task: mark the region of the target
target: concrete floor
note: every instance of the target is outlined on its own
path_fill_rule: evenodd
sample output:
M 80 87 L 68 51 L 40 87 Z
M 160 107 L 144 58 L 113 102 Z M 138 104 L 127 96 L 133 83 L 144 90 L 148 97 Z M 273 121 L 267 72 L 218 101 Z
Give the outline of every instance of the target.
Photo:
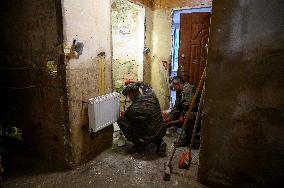
M 171 181 L 166 182 L 162 179 L 164 172 L 164 164 L 169 157 L 161 157 L 154 155 L 139 154 L 131 155 L 126 153 L 126 147 L 118 147 L 114 145 L 113 148 L 110 148 L 89 162 L 73 170 L 62 172 L 55 170 L 48 170 L 48 164 L 44 164 L 37 167 L 31 167 L 29 172 L 27 172 L 29 165 L 26 166 L 27 170 L 20 173 L 18 170 L 22 170 L 20 166 L 4 180 L 2 187 L 12 188 L 23 187 L 29 188 L 56 187 L 64 188 L 77 187 L 148 187 L 182 187 L 200 188 L 207 187 L 197 182 L 198 149 L 193 151 L 193 161 L 190 170 L 180 170 L 177 166 L 180 153 L 186 150 L 186 148 L 178 148 L 173 165 L 173 172 L 171 176 Z M 166 136 L 165 140 L 168 144 L 168 156 L 172 148 L 171 148 L 173 137 Z

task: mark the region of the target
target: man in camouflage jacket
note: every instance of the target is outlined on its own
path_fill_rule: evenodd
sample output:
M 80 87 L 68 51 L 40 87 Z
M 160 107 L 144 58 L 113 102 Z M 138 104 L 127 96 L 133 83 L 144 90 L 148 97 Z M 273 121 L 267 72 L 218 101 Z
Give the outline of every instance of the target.
M 168 115 L 168 117 L 165 121 L 167 122 L 177 120 L 179 120 L 177 127 L 181 127 L 183 124 L 185 117 L 184 117 L 188 110 L 196 90 L 195 86 L 188 83 L 184 83 L 183 80 L 177 77 L 172 78 L 171 86 L 177 91 L 175 92 L 180 93 L 181 96 L 177 96 L 177 100 L 173 108 Z M 185 137 L 183 141 L 177 146 L 189 146 L 191 139 L 193 128 L 193 127 L 195 120 L 196 113 L 194 112 L 198 109 L 196 103 L 195 106 L 193 110 L 193 112 L 187 123 L 187 125 L 185 128 Z M 198 99 L 195 101 L 199 101 Z
M 163 119 L 159 102 L 155 94 L 151 88 L 147 85 L 142 82 L 138 82 L 128 81 L 125 88 L 122 93 L 130 99 L 132 103 L 127 109 L 124 114 L 123 112 L 119 120 L 118 119 L 118 124 L 124 135 L 128 141 L 134 143 L 134 147 L 129 151 L 133 153 L 143 151 L 147 144 L 153 144 L 157 147 L 156 151 L 161 153 L 165 152 L 166 148 L 166 143 L 162 141 L 166 131 L 166 126 Z M 140 94 L 139 88 L 143 91 Z

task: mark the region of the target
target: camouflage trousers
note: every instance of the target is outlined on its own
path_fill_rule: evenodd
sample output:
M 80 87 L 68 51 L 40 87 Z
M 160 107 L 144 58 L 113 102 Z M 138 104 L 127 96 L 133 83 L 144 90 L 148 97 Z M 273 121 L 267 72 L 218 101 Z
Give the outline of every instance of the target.
M 184 129 L 185 133 L 185 140 L 187 144 L 190 144 L 192 136 L 192 134 L 194 127 L 196 117 L 196 113 L 192 113 L 192 114 L 188 120 L 187 124 Z M 177 126 L 181 128 L 183 126 L 181 125 L 179 126 Z
M 127 140 L 134 143 L 135 144 L 139 142 L 139 139 L 141 139 L 146 135 L 143 135 L 144 130 L 138 126 L 133 125 L 131 122 L 125 119 L 119 119 L 117 123 L 124 135 Z
M 146 129 L 138 125 L 136 125 L 130 121 L 125 119 L 121 119 L 117 121 L 118 125 L 122 131 L 126 139 L 131 142 L 135 144 L 137 144 L 141 142 L 141 140 L 145 141 L 145 138 L 153 136 L 154 135 L 150 135 L 146 134 Z M 166 133 L 162 134 L 150 141 L 153 143 L 159 143 L 161 142 L 163 137 L 165 134 Z

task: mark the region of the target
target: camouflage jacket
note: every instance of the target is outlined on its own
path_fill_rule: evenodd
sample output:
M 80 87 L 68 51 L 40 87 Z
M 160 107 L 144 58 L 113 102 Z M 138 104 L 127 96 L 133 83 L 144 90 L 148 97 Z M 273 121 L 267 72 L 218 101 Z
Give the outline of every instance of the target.
M 125 118 L 126 122 L 131 122 L 131 125 L 136 126 L 140 126 L 143 130 L 145 134 L 144 136 L 149 137 L 150 137 L 156 134 L 160 127 L 164 125 L 164 123 L 163 119 L 159 102 L 153 90 L 147 85 L 142 82 L 137 82 L 136 84 L 142 89 L 142 93 L 137 96 L 132 102 L 132 103 L 128 108 L 125 113 L 124 120 Z
M 176 103 L 170 113 L 169 116 L 171 120 L 177 120 L 180 116 L 185 115 L 188 110 L 191 103 L 193 97 L 196 91 L 195 86 L 188 83 L 185 83 L 183 87 L 183 91 L 182 89 L 181 94 L 182 95 L 181 100 Z M 198 102 L 198 99 L 197 100 Z

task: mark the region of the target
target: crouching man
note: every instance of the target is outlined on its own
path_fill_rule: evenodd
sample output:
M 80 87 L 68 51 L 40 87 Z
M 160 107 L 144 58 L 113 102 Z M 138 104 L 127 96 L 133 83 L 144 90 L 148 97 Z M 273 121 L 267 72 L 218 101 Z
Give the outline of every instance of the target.
M 165 122 L 169 122 L 173 121 L 178 120 L 177 124 L 172 126 L 178 127 L 182 127 L 183 123 L 184 123 L 185 117 L 184 117 L 187 112 L 192 101 L 192 99 L 196 91 L 196 90 L 195 86 L 185 82 L 180 78 L 179 77 L 175 77 L 172 79 L 171 86 L 173 89 L 181 94 L 180 99 L 174 106 L 172 110 L 169 113 L 165 112 L 164 113 Z M 176 146 L 179 147 L 189 146 L 191 141 L 192 133 L 195 121 L 196 115 L 196 113 L 198 108 L 197 101 L 192 111 L 192 114 L 186 123 L 187 123 L 187 125 L 184 130 L 185 132 L 185 136 L 181 141 L 180 143 L 176 143 Z M 199 99 L 196 100 L 199 101 Z
M 130 99 L 132 103 L 131 104 L 124 113 L 122 113 L 120 118 L 117 123 L 127 140 L 133 143 L 135 145 L 129 149 L 129 153 L 134 153 L 141 152 L 150 147 L 155 148 L 155 152 L 159 153 L 161 155 L 165 155 L 167 146 L 163 139 L 166 133 L 166 126 L 163 119 L 159 102 L 155 94 L 151 88 L 142 82 L 126 81 L 126 87 L 122 93 Z M 142 93 L 138 90 L 141 89 Z

